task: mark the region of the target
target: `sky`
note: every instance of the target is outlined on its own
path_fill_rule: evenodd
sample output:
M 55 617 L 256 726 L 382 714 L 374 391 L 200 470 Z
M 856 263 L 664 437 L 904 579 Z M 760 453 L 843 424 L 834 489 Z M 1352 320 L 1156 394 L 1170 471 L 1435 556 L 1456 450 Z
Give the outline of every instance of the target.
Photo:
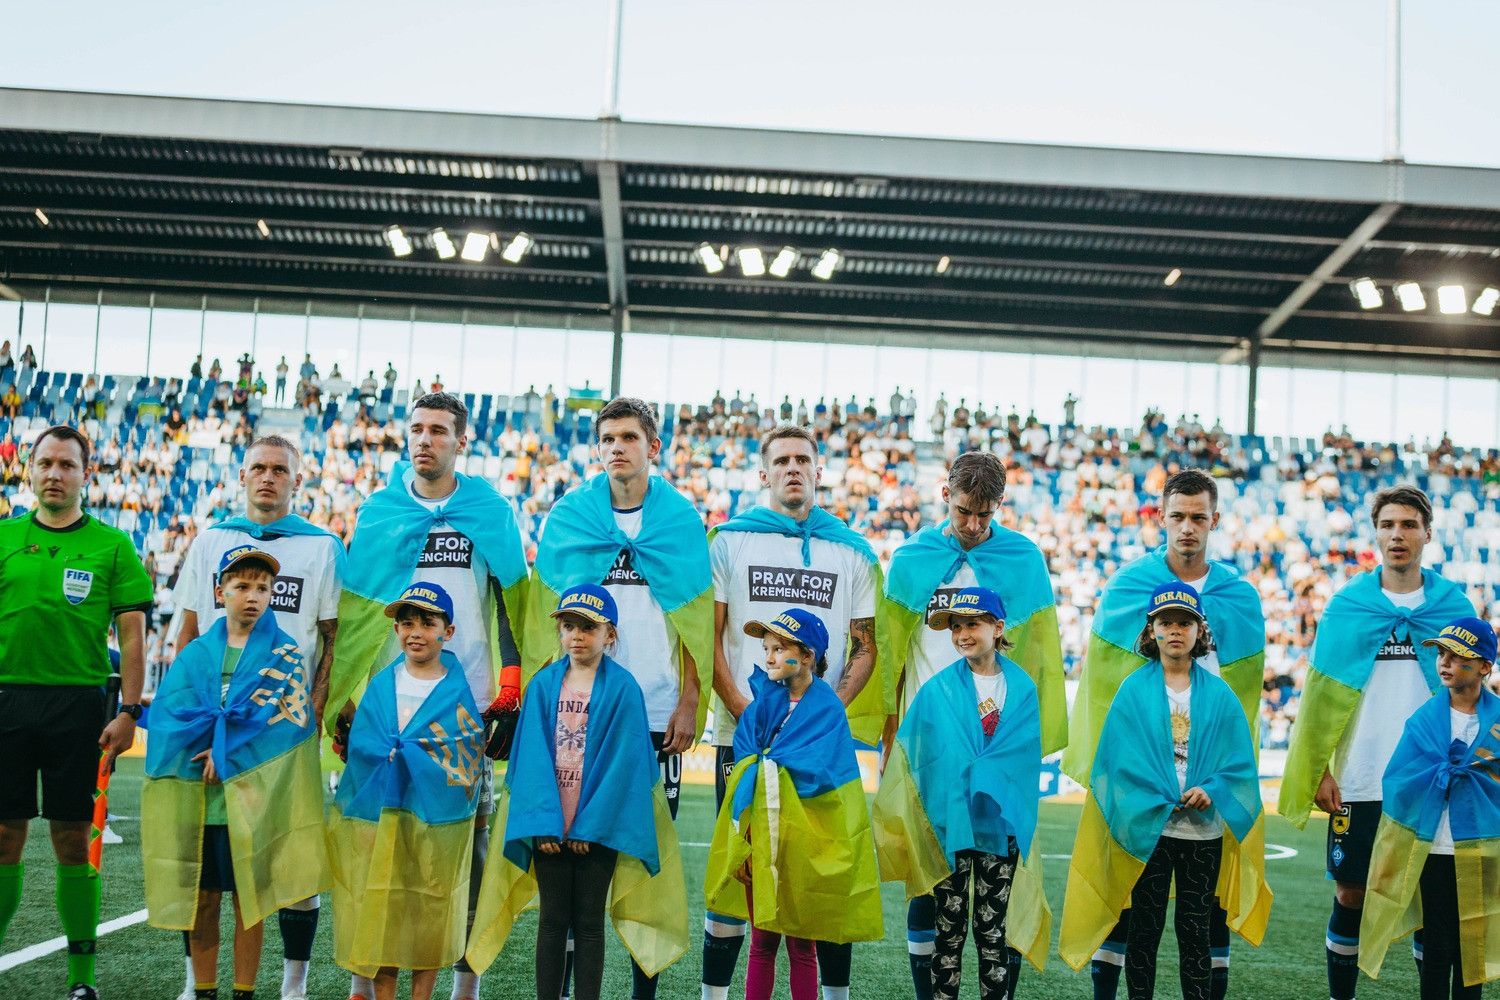
M 620 114 L 631 120 L 1362 159 L 1381 159 L 1384 143 L 1386 0 L 1028 0 L 864 0 L 834 4 L 825 0 L 624 0 Z M 606 106 L 607 44 L 612 0 L 455 0 L 418 5 L 392 0 L 281 0 L 46 4 L 0 0 L 9 45 L 0 67 L 2 86 L 581 117 L 594 117 Z M 1500 166 L 1500 131 L 1492 127 L 1500 101 L 1500 4 L 1491 0 L 1406 0 L 1403 22 L 1403 151 L 1407 161 Z

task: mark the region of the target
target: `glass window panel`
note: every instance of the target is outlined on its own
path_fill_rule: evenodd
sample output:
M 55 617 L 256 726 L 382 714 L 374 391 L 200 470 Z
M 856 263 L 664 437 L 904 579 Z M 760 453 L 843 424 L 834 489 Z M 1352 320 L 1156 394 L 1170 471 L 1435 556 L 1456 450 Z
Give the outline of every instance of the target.
M 965 405 L 971 407 L 980 394 L 981 380 L 980 352 L 934 349 L 932 353 L 932 386 L 927 400 L 919 410 L 919 416 L 929 422 L 939 395 L 946 400 L 950 417 L 961 398 L 965 401 Z M 1003 368 L 997 366 L 992 376 L 998 379 L 1002 377 Z
M 1443 423 L 1443 407 L 1444 377 L 1438 376 L 1400 374 L 1396 378 L 1396 389 L 1393 399 L 1396 426 L 1402 439 L 1413 439 L 1420 445 L 1426 442 L 1436 443 L 1445 429 Z
M 106 306 L 100 310 L 98 356 L 97 370 L 102 373 L 137 375 L 145 375 L 147 335 L 151 319 L 147 308 Z
M 206 375 L 216 359 L 220 364 L 225 379 L 234 380 L 238 370 L 235 359 L 252 345 L 256 317 L 250 312 L 233 312 L 209 310 L 205 316 L 204 329 L 205 333 L 204 370 Z
M 1342 424 L 1339 407 L 1343 373 L 1324 369 L 1298 369 L 1291 370 L 1289 406 L 1291 417 L 1287 434 L 1300 439 L 1319 437 L 1327 430 L 1337 430 Z
M 524 393 L 528 386 L 534 386 L 537 393 L 545 394 L 547 385 L 551 385 L 555 394 L 562 397 L 567 383 L 568 349 L 567 330 L 522 327 L 517 330 L 519 349 L 518 355 L 519 375 L 517 392 Z
M 1073 393 L 1079 398 L 1075 418 L 1079 425 L 1130 429 L 1139 417 L 1136 397 L 1138 393 L 1136 363 L 1133 359 L 1091 358 L 1085 360 L 1085 379 Z M 1065 414 L 1062 398 L 1053 403 L 1044 402 L 1038 415 L 1047 421 L 1060 424 Z
M 624 336 L 624 353 L 622 367 L 622 385 L 625 392 L 651 402 L 675 404 L 680 401 L 671 399 L 669 385 L 672 365 L 666 361 L 670 338 L 662 335 L 627 332 Z
M 1154 409 L 1163 413 L 1170 424 L 1187 410 L 1185 390 L 1184 365 L 1180 363 L 1151 360 L 1140 360 L 1138 364 L 1136 380 L 1137 387 L 1135 412 L 1131 416 L 1131 426 L 1139 427 L 1141 419 L 1147 409 Z
M 1449 380 L 1449 402 L 1446 426 L 1456 446 L 1466 448 L 1496 448 L 1497 395 L 1497 383 L 1493 380 L 1453 378 Z
M 149 374 L 154 376 L 187 378 L 193 360 L 199 351 L 202 316 L 200 310 L 158 309 L 154 311 L 151 325 L 152 329 Z M 298 348 L 300 353 L 301 338 L 299 330 Z
M 287 393 L 294 393 L 302 357 L 307 325 L 305 316 L 292 314 L 261 313 L 256 318 L 253 356 L 256 362 L 256 373 L 264 378 L 270 390 L 274 393 L 277 366 L 283 357 L 289 367 Z
M 342 370 L 346 358 L 352 362 L 352 347 L 356 331 L 356 322 L 354 318 L 318 316 L 314 315 L 305 319 L 305 337 L 306 351 L 320 375 L 326 377 L 335 361 L 339 361 Z M 292 378 L 300 377 L 301 362 L 292 364 Z
M 823 345 L 782 342 L 776 345 L 778 384 L 775 394 L 778 404 L 784 394 L 789 394 L 794 405 L 802 398 L 807 398 L 810 406 L 823 391 L 825 380 L 828 394 L 846 404 L 854 396 L 861 408 L 876 394 L 876 351 L 866 346 L 842 344 L 828 344 L 826 380 L 820 367 Z
M 569 389 L 578 388 L 588 388 L 608 393 L 613 359 L 613 334 L 608 331 L 575 329 L 568 331 L 566 356 L 567 362 L 566 383 Z M 622 393 L 627 388 L 622 380 Z
M 410 388 L 413 398 L 428 391 L 434 381 L 441 381 L 446 391 L 457 391 L 460 377 L 463 334 L 459 324 L 427 322 L 419 321 L 412 325 L 412 338 L 410 352 L 411 362 L 398 381 L 398 392 Z
M 1393 435 L 1391 399 L 1395 375 L 1390 374 L 1352 371 L 1345 373 L 1343 387 L 1343 416 L 1340 424 L 1347 424 L 1353 437 L 1359 440 L 1385 442 L 1391 440 Z
M 85 372 L 91 368 L 94 358 L 96 307 L 91 305 L 61 304 L 54 303 L 46 311 L 43 350 L 38 351 L 39 363 L 44 370 L 54 371 Z
M 18 344 L 18 339 L 20 335 L 20 319 L 22 311 L 20 302 L 0 298 L 0 341 L 9 341 L 13 350 L 14 357 L 18 360 L 20 355 L 20 348 Z
M 469 323 L 464 341 L 464 350 L 459 379 L 463 392 L 472 392 L 479 396 L 485 395 L 509 396 L 513 379 L 512 375 L 514 331 L 511 326 L 496 326 Z M 390 352 L 398 370 L 403 362 L 404 346 L 401 352 Z M 373 359 L 377 365 L 377 378 L 383 378 L 385 360 Z M 403 330 L 403 346 L 406 340 Z
M 1049 355 L 1036 355 L 1032 361 L 1029 389 L 1021 407 L 1023 416 L 1034 411 L 1042 422 L 1055 426 L 1061 422 L 1063 400 L 1070 392 L 1080 396 L 1106 390 L 1102 384 L 1096 387 L 1086 385 L 1086 358 Z M 984 398 L 986 408 L 992 410 L 998 405 L 1007 410 L 1018 401 L 1016 390 L 1022 386 L 1004 386 L 1004 399 Z
M 726 338 L 723 342 L 723 349 L 721 369 L 723 373 L 719 378 L 725 399 L 733 399 L 737 393 L 742 400 L 753 396 L 759 401 L 769 399 L 773 388 L 771 356 L 764 342 L 735 338 Z
M 1284 438 L 1289 434 L 1290 370 L 1285 368 L 1263 367 L 1260 371 L 1258 388 L 1259 396 L 1257 407 L 1257 433 L 1265 438 L 1280 437 Z
M 372 370 L 378 385 L 383 385 L 384 373 L 388 365 L 394 365 L 398 373 L 397 386 L 411 373 L 401 371 L 408 355 L 412 324 L 407 320 L 379 320 L 366 318 L 358 327 L 356 364 L 352 370 L 346 367 L 345 374 L 357 386 Z M 453 372 L 455 376 L 462 374 L 454 367 Z

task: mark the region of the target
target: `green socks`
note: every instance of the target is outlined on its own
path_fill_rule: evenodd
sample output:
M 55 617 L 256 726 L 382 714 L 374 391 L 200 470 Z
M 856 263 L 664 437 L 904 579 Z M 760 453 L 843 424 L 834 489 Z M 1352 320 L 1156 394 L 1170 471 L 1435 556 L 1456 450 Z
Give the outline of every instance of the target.
M 18 863 L 13 865 L 0 865 L 0 942 L 4 941 L 9 924 L 18 909 L 21 896 L 23 877 L 23 865 Z
M 99 876 L 92 866 L 86 863 L 81 865 L 58 865 L 55 902 L 64 934 L 68 942 L 68 965 L 69 985 L 95 985 L 95 949 L 100 908 L 101 892 Z

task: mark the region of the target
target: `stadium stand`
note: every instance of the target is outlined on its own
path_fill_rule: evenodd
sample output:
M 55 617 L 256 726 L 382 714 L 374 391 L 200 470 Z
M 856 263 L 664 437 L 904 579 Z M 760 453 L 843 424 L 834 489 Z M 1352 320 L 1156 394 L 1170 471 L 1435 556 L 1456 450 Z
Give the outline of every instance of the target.
M 941 490 L 948 464 L 962 451 L 987 447 L 1007 462 L 1009 483 L 1004 522 L 1038 541 L 1052 570 L 1067 669 L 1078 670 L 1102 585 L 1116 567 L 1161 543 L 1154 515 L 1166 477 L 1187 465 L 1209 468 L 1220 483 L 1222 521 L 1212 555 L 1235 565 L 1261 592 L 1269 630 L 1261 743 L 1277 749 L 1286 746 L 1318 617 L 1328 599 L 1349 577 L 1376 562 L 1368 498 L 1396 480 L 1413 480 L 1433 496 L 1435 518 L 1428 562 L 1463 584 L 1482 615 L 1500 625 L 1500 453 L 1457 448 L 1446 438 L 1434 445 L 1361 442 L 1331 430 L 1318 437 L 1284 440 L 1230 435 L 1187 414 L 1172 422 L 1153 409 L 1133 428 L 1077 427 L 937 401 L 925 427 L 916 427 L 914 399 L 894 397 L 883 413 L 873 399 L 764 406 L 717 393 L 710 402 L 662 405 L 661 473 L 695 503 L 709 528 L 757 501 L 758 436 L 784 419 L 812 428 L 825 457 L 821 502 L 868 537 L 884 562 L 910 534 L 942 517 Z M 303 449 L 300 512 L 348 539 L 361 503 L 400 459 L 411 393 L 389 384 L 372 394 L 314 372 L 297 387 L 295 408 L 264 407 L 265 383 L 204 379 L 152 379 L 40 371 L 25 363 L 0 368 L 0 517 L 23 512 L 34 503 L 24 475 L 32 439 L 51 422 L 77 423 L 95 442 L 98 467 L 88 487 L 88 507 L 102 519 L 130 533 L 158 585 L 156 615 L 148 636 L 149 676 L 158 677 L 171 657 L 164 641 L 174 610 L 171 595 L 182 556 L 200 528 L 229 515 L 236 505 L 237 474 L 245 448 L 257 433 L 278 432 L 298 439 Z M 522 395 L 464 394 L 472 418 L 466 472 L 490 480 L 517 505 L 532 553 L 551 504 L 576 482 L 600 470 L 591 458 L 592 415 L 531 391 Z

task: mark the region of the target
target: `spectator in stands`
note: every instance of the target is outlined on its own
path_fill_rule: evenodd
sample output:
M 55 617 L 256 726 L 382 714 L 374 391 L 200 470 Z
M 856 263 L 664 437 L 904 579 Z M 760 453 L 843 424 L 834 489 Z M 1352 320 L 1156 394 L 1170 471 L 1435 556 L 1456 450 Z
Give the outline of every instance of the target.
M 372 368 L 361 382 L 359 389 L 359 401 L 364 404 L 373 404 L 378 396 L 379 388 L 374 371 Z
M 549 383 L 543 395 L 541 407 L 541 434 L 549 437 L 556 433 L 556 410 L 557 398 L 552 387 Z
M 286 360 L 285 355 L 281 355 L 275 370 L 275 378 L 274 401 L 276 405 L 284 404 L 287 383 L 290 367 Z
M 398 374 L 392 362 L 388 361 L 387 368 L 384 373 L 384 388 L 394 396 L 395 391 L 398 378 Z
M 214 358 L 207 373 L 208 381 L 217 382 L 222 378 L 222 367 L 218 358 Z
M 444 383 L 442 382 L 440 374 L 435 374 L 432 382 L 430 383 L 429 392 L 434 394 L 444 392 Z
M 15 420 L 22 404 L 22 399 L 14 382 L 6 385 L 4 395 L 0 399 L 0 410 L 8 420 Z
M 0 380 L 11 374 L 12 374 L 15 367 L 15 360 L 12 354 L 11 345 L 11 341 L 7 339 L 0 343 Z
M 239 368 L 238 378 L 242 380 L 249 380 L 254 370 L 254 360 L 248 350 L 239 357 L 237 361 Z
M 253 397 L 262 399 L 267 394 L 268 386 L 264 378 L 263 373 L 257 372 L 251 390 Z
M 195 355 L 194 360 L 190 366 L 190 377 L 194 379 L 200 379 L 203 377 L 202 354 Z

